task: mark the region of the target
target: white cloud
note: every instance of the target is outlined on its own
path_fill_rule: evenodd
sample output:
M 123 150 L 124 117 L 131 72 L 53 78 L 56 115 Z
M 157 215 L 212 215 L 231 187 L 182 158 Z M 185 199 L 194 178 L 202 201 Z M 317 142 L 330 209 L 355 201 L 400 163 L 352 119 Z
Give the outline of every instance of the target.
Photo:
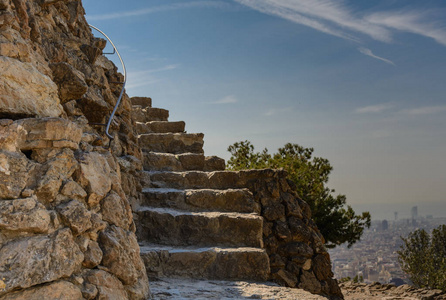
M 118 19 L 125 18 L 134 17 L 151 14 L 159 12 L 199 7 L 204 8 L 226 8 L 231 6 L 229 4 L 222 1 L 192 1 L 194 2 L 181 3 L 177 3 L 146 8 L 130 11 L 122 11 L 115 13 L 104 14 L 98 15 L 86 15 L 88 22 L 94 21 L 98 21 Z
M 351 32 L 366 34 L 377 40 L 388 42 L 392 41 L 391 32 L 383 26 L 373 24 L 362 18 L 355 16 L 351 10 L 340 1 L 326 0 L 233 0 L 267 14 L 275 15 L 299 24 L 305 25 L 328 34 L 348 39 L 359 40 Z
M 443 106 L 428 106 L 411 109 L 402 110 L 401 113 L 408 115 L 423 115 L 434 114 L 444 112 L 446 112 L 446 105 L 441 105 Z
M 433 13 L 413 11 L 405 11 L 401 12 L 385 12 L 375 13 L 367 17 L 367 20 L 371 23 L 389 28 L 421 35 L 427 37 L 434 39 L 437 42 L 446 46 L 446 31 L 444 25 L 434 21 L 431 21 Z
M 374 54 L 373 53 L 370 49 L 362 47 L 358 48 L 358 50 L 363 54 L 371 57 L 382 61 L 384 62 L 395 66 L 395 65 L 392 61 L 378 56 Z
M 214 104 L 230 104 L 237 103 L 238 101 L 238 100 L 234 95 L 230 95 L 213 102 L 211 103 Z
M 288 107 L 286 108 L 273 108 L 269 110 L 264 113 L 264 116 L 272 116 L 278 114 L 284 113 L 292 110 L 292 108 Z
M 385 104 L 380 104 L 362 107 L 355 110 L 356 113 L 380 113 L 393 107 L 393 105 L 389 103 L 383 103 Z
M 128 73 L 128 77 L 127 81 L 126 88 L 130 89 L 146 85 L 154 84 L 162 80 L 158 78 L 153 75 L 153 73 L 156 73 L 166 71 L 173 70 L 179 67 L 181 65 L 177 64 L 170 64 L 172 65 L 168 65 L 155 69 L 151 69 L 143 71 L 132 71 Z
M 409 32 L 432 38 L 441 44 L 446 45 L 446 31 L 443 24 L 437 22 L 433 22 L 434 16 L 432 13 L 413 11 L 407 12 L 380 12 L 365 16 L 351 9 L 344 1 L 332 0 L 233 0 L 239 3 L 266 14 L 273 15 L 300 24 L 307 26 L 319 31 L 342 38 L 354 40 L 360 40 L 356 35 L 360 34 L 368 36 L 375 40 L 386 42 L 392 42 L 395 31 L 402 31 Z
M 172 65 L 168 65 L 160 68 L 154 69 L 152 69 L 145 72 L 149 73 L 153 73 L 166 71 L 173 70 L 179 67 L 181 65 L 177 64 L 170 64 Z

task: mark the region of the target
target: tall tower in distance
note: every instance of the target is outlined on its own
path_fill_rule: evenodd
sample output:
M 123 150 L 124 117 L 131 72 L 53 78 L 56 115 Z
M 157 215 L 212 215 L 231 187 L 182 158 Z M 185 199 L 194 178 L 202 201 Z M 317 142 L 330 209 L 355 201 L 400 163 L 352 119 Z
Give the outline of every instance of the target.
M 417 206 L 413 206 L 415 207 L 412 207 L 411 212 L 412 219 L 416 219 L 418 216 L 418 210 Z
M 394 220 L 397 221 L 398 219 L 398 213 L 396 210 L 394 213 Z

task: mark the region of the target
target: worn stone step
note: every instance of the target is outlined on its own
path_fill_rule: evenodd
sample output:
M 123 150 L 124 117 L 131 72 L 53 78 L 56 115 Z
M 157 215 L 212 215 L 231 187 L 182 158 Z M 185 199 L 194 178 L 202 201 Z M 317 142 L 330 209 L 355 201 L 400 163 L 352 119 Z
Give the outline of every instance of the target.
M 134 106 L 138 106 L 142 108 L 151 107 L 152 105 L 152 99 L 148 97 L 134 97 L 130 98 L 133 107 Z
M 150 133 L 180 133 L 185 132 L 185 122 L 183 121 L 177 121 L 173 122 L 165 121 L 151 121 L 144 123 L 140 122 L 136 122 L 136 129 L 139 134 Z
M 132 107 L 132 115 L 133 119 L 137 122 L 145 123 L 153 121 L 168 121 L 169 115 L 169 111 L 165 109 L 159 108 L 155 108 L 149 107 L 143 108 L 140 106 L 136 105 Z
M 240 248 L 225 248 L 211 247 L 207 248 L 187 247 L 173 247 L 150 244 L 140 244 L 140 253 L 145 265 L 149 279 L 156 279 L 166 277 L 177 277 L 203 279 L 247 280 L 252 280 L 263 281 L 267 280 L 270 270 L 268 254 L 263 249 L 246 247 Z
M 255 201 L 251 192 L 247 189 L 228 189 L 224 190 L 202 189 L 197 190 L 191 189 L 186 190 L 170 189 L 146 188 L 142 190 L 143 194 L 141 206 L 162 207 L 193 211 L 217 211 L 226 212 L 255 213 L 260 214 L 260 205 Z
M 203 153 L 203 140 L 204 134 L 200 133 L 149 133 L 145 134 L 138 135 L 139 143 L 142 149 L 146 151 L 159 152 L 163 152 L 175 154 L 188 153 Z
M 149 171 L 180 171 L 195 170 L 206 171 L 225 170 L 225 163 L 223 159 L 214 156 L 206 157 L 202 154 L 194 153 L 187 153 L 177 154 L 154 152 L 149 152 L 143 151 L 143 162 L 144 170 Z
M 149 171 L 145 174 L 150 180 L 150 186 L 145 187 L 160 188 L 191 189 L 223 189 L 243 187 L 244 182 L 240 182 L 239 172 L 227 171 L 216 171 L 212 172 L 196 171 L 172 172 L 174 171 Z
M 135 211 L 138 225 L 137 234 L 139 240 L 166 245 L 183 246 L 181 245 L 207 246 L 252 247 L 262 247 L 263 243 L 262 239 L 263 217 L 253 214 L 230 213 L 214 212 L 188 212 L 167 208 L 142 207 Z

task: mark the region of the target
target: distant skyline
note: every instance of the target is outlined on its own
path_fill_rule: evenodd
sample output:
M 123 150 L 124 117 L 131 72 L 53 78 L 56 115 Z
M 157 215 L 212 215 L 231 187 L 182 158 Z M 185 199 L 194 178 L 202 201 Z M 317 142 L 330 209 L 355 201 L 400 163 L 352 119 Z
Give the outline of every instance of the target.
M 113 39 L 126 63 L 128 74 L 127 93 L 131 96 L 147 96 L 153 98 L 153 106 L 170 110 L 170 120 L 185 120 L 187 132 L 203 132 L 205 136 L 205 154 L 229 158 L 227 147 L 237 141 L 250 140 L 258 152 L 267 147 L 271 153 L 288 142 L 314 148 L 316 156 L 327 158 L 334 168 L 328 186 L 347 196 L 347 202 L 358 211 L 369 209 L 375 219 L 387 214 L 393 219 L 393 207 L 405 207 L 409 216 L 411 206 L 417 205 L 420 213 L 446 217 L 446 1 L 385 0 L 378 1 L 288 0 L 182 1 L 159 0 L 145 1 L 90 0 L 83 2 L 89 23 L 100 28 Z

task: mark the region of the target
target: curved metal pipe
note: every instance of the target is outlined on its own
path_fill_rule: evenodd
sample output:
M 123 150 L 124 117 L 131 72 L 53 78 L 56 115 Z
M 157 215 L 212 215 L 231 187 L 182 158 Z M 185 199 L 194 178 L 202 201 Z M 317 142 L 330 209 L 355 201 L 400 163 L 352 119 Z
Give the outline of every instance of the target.
M 96 27 L 89 24 L 90 27 L 96 30 L 102 34 L 110 43 L 113 47 L 122 65 L 123 71 L 124 81 L 121 83 L 123 84 L 121 92 L 113 110 L 106 125 L 106 129 L 105 133 L 110 139 L 114 139 L 114 137 L 110 135 L 109 130 L 114 117 L 120 103 L 122 99 L 122 97 L 124 93 L 127 76 L 125 65 L 121 56 L 119 52 L 114 44 L 110 38 L 102 31 Z

